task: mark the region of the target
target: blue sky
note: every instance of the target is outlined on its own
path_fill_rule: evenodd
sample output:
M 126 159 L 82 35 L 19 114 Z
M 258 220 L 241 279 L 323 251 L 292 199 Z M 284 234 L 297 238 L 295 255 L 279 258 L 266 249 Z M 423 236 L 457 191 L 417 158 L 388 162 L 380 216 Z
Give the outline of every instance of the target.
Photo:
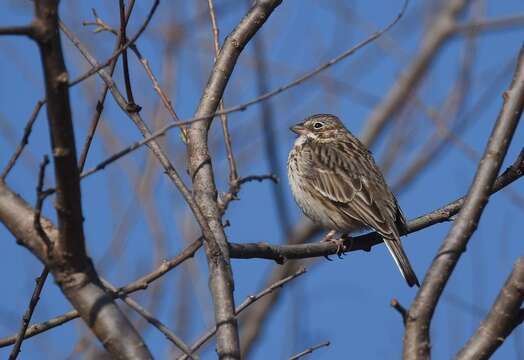
M 283 358 L 326 340 L 332 344 L 309 356 L 313 359 L 364 358 L 369 359 L 400 358 L 404 330 L 399 316 L 388 304 L 393 297 L 408 307 L 417 291 L 406 286 L 384 246 L 376 246 L 371 253 L 352 252 L 342 260 L 317 260 L 307 273 L 286 286 L 252 355 L 252 359 Z M 186 243 L 199 235 L 181 196 L 144 148 L 82 182 L 83 206 L 88 249 L 103 276 L 120 286 L 155 268 L 162 259 L 174 256 Z M 310 114 L 327 112 L 339 115 L 351 131 L 359 135 L 375 103 L 385 95 L 416 52 L 431 11 L 420 1 L 412 1 L 402 21 L 384 38 L 389 42 L 375 43 L 300 86 L 269 100 L 274 118 L 285 204 L 294 225 L 302 216 L 292 199 L 285 175 L 285 159 L 295 137 L 287 128 Z M 434 360 L 453 357 L 477 327 L 523 249 L 519 227 L 523 214 L 522 181 L 491 198 L 478 228 L 451 279 L 434 316 L 432 334 Z M 285 0 L 256 37 L 263 43 L 268 67 L 267 81 L 271 90 L 282 85 L 349 48 L 389 22 L 398 12 L 402 1 L 334 1 Z M 166 89 L 180 118 L 192 117 L 214 60 L 206 1 L 163 1 L 152 23 L 137 44 Z M 472 66 L 471 88 L 459 119 L 470 116 L 471 120 L 460 140 L 481 154 L 502 103 L 502 92 L 510 83 L 514 62 L 524 38 L 524 27 L 478 35 Z M 44 94 L 39 53 L 33 43 L 25 38 L 0 37 L 0 167 L 6 164 L 37 100 Z M 212 320 L 205 259 L 202 253 L 159 281 L 159 287 L 133 296 L 191 344 Z M 399 202 L 409 219 L 431 211 L 466 193 L 477 166 L 459 149 L 452 145 L 399 194 Z M 42 265 L 1 226 L 0 274 L 4 290 L 0 316 L 0 336 L 15 333 Z M 270 183 L 249 183 L 242 188 L 239 201 L 233 202 L 225 218 L 232 222 L 226 233 L 232 242 L 283 242 Z M 263 145 L 259 104 L 230 116 L 231 133 L 241 176 L 269 173 Z M 416 94 L 428 107 L 438 111 L 457 80 L 466 37 L 458 35 L 445 45 Z M 61 4 L 62 17 L 101 62 L 109 57 L 115 39 L 108 33 L 94 34 L 81 23 L 92 19 L 91 7 L 111 25 L 117 24 L 117 3 L 98 1 Z M 141 136 L 108 96 L 101 126 L 86 163 L 89 168 Z M 10 186 L 34 204 L 37 164 L 50 150 L 45 111 L 40 112 L 27 151 L 7 179 Z M 23 343 L 20 359 L 68 357 L 87 330 L 78 319 Z M 404 247 L 421 280 L 451 224 L 441 224 L 405 237 Z M 435 131 L 433 124 L 419 107 L 410 108 L 404 129 L 414 132 L 407 152 L 397 160 L 386 178 L 393 184 Z M 258 95 L 254 62 L 255 54 L 251 45 L 244 50 L 224 96 L 226 106 L 238 105 Z M 136 101 L 143 107 L 142 116 L 154 128 L 170 121 L 136 58 L 129 54 Z M 264 288 L 264 281 L 277 264 L 261 260 L 233 260 L 237 303 Z M 102 82 L 95 77 L 70 90 L 78 149 L 81 148 Z M 52 280 L 48 280 L 33 321 L 43 321 L 71 309 Z M 211 128 L 210 143 L 219 190 L 227 190 L 227 165 L 219 121 Z M 247 9 L 247 2 L 215 1 L 222 40 Z M 0 23 L 4 25 L 24 24 L 32 19 L 31 2 L 3 0 Z M 519 0 L 485 1 L 480 7 L 486 18 L 524 14 L 524 7 Z M 155 328 L 141 324 L 140 329 L 156 358 L 169 358 L 173 348 Z M 179 170 L 185 177 L 185 150 L 176 129 L 161 140 Z M 522 358 L 524 337 L 517 330 L 495 354 L 494 359 Z M 66 61 L 72 80 L 88 69 L 86 64 L 67 40 L 63 40 Z M 518 127 L 503 168 L 514 160 L 524 142 L 524 130 Z M 133 35 L 149 9 L 150 2 L 139 1 L 128 31 Z M 404 128 L 391 126 L 373 149 L 379 163 L 391 136 Z M 176 27 L 181 40 L 175 50 L 166 57 L 165 34 Z M 45 216 L 55 218 L 51 200 L 44 205 Z M 147 180 L 145 196 L 137 195 L 141 180 Z M 121 243 L 112 253 L 110 243 L 117 237 Z M 120 66 L 114 76 L 123 90 Z M 202 358 L 215 358 L 211 346 Z M 53 185 L 50 168 L 45 182 Z M 474 10 L 463 15 L 463 20 L 470 19 Z M 10 349 L 3 348 L 0 356 L 5 358 Z

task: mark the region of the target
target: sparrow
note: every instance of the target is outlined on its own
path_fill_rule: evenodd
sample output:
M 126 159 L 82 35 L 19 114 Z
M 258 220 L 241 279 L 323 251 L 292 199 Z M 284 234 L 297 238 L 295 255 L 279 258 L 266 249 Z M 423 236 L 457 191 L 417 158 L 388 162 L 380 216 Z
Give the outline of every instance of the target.
M 403 249 L 399 236 L 406 228 L 406 220 L 396 198 L 389 188 L 371 153 L 362 142 L 349 131 L 338 117 L 330 114 L 318 114 L 309 117 L 302 122 L 293 126 L 289 129 L 298 135 L 288 157 L 288 177 L 291 189 L 296 202 L 306 216 L 319 225 L 330 230 L 330 234 L 337 232 L 347 234 L 368 229 L 374 229 L 382 238 L 401 273 L 409 286 L 420 286 L 416 275 Z

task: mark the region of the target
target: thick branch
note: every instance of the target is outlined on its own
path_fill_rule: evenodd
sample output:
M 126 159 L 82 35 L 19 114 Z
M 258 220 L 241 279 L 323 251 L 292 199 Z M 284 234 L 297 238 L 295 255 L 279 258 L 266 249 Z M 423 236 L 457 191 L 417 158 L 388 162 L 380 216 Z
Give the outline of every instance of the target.
M 68 90 L 68 75 L 65 66 L 58 30 L 58 1 L 36 1 L 37 26 L 35 28 L 43 66 L 47 103 L 47 113 L 51 138 L 52 152 L 54 162 L 56 189 L 56 196 L 55 207 L 57 212 L 59 236 L 57 242 L 53 246 L 61 266 L 74 266 L 73 271 L 83 270 L 87 259 L 83 227 L 79 173 L 76 163 L 76 150 Z
M 111 297 L 100 283 L 90 261 L 89 267 L 82 272 L 72 274 L 71 277 L 82 285 L 72 288 L 59 283 L 63 292 L 67 295 L 71 302 L 85 322 L 100 339 L 104 339 L 103 345 L 118 358 L 141 359 L 151 358 L 145 345 L 125 316 L 111 299 Z M 0 220 L 20 243 L 27 248 L 45 264 L 50 262 L 47 256 L 47 248 L 33 225 L 34 209 L 21 198 L 9 189 L 4 183 L 0 182 Z M 42 226 L 52 243 L 56 243 L 58 239 L 58 231 L 48 219 L 41 217 Z M 75 317 L 67 316 L 69 320 Z
M 499 170 L 508 148 L 524 107 L 524 46 L 521 50 L 513 81 L 509 88 L 504 94 L 504 103 L 489 140 L 473 181 L 457 219 L 454 223 L 443 244 L 440 248 L 427 274 L 411 308 L 407 319 L 404 343 L 404 359 L 426 359 L 430 357 L 430 337 L 429 330 L 432 317 L 443 290 L 449 279 L 461 255 L 465 251 L 467 243 L 476 229 L 484 208 L 488 202 L 489 196 Z
M 188 134 L 188 149 L 189 169 L 193 182 L 193 195 L 208 223 L 213 235 L 211 238 L 205 234 L 206 253 L 209 266 L 209 281 L 214 303 L 215 320 L 217 325 L 217 352 L 220 359 L 240 359 L 240 350 L 234 300 L 233 296 L 234 284 L 229 259 L 227 242 L 221 220 L 221 216 L 217 200 L 217 191 L 207 143 L 208 131 L 213 115 L 216 111 L 230 77 L 242 50 L 279 4 L 282 0 L 257 0 L 241 21 L 225 40 L 214 66 L 194 117 L 209 117 L 209 120 L 194 123 L 191 127 Z
M 56 190 L 55 207 L 57 211 L 58 229 L 57 231 L 48 220 L 42 219 L 42 226 L 53 246 L 46 246 L 33 226 L 34 212 L 25 202 L 10 191 L 5 184 L 0 183 L 0 220 L 22 244 L 28 247 L 50 270 L 65 296 L 77 310 L 87 325 L 111 354 L 116 358 L 149 359 L 151 355 L 140 337 L 129 321 L 118 308 L 101 283 L 91 261 L 86 255 L 81 204 L 80 181 L 76 158 L 76 151 L 68 89 L 68 76 L 64 61 L 58 29 L 58 0 L 42 0 L 35 2 L 34 38 L 39 46 L 43 68 L 47 103 L 47 114 L 49 125 L 54 163 Z
M 200 238 L 189 245 L 178 255 L 168 261 L 163 261 L 161 265 L 156 269 L 133 282 L 116 290 L 118 291 L 112 294 L 113 297 L 120 297 L 141 290 L 147 289 L 150 284 L 188 259 L 194 256 L 195 252 L 202 246 L 202 239 Z M 25 339 L 34 336 L 70 321 L 79 317 L 78 311 L 73 310 L 61 315 L 45 321 L 41 323 L 37 323 L 30 326 L 25 333 Z M 0 348 L 16 343 L 16 335 L 0 338 Z M 49 227 L 49 231 L 56 231 L 48 221 Z M 0 195 L 2 194 L 0 187 Z
M 524 256 L 517 259 L 512 272 L 506 281 L 489 313 L 483 321 L 475 333 L 469 340 L 462 350 L 456 356 L 456 360 L 477 359 L 488 359 L 503 343 L 507 337 L 515 328 L 521 324 L 524 319 L 523 312 L 521 306 L 524 299 Z
M 0 36 L 5 35 L 20 35 L 27 36 L 31 38 L 35 37 L 34 36 L 34 30 L 35 30 L 33 25 L 28 25 L 26 26 L 14 26 L 0 27 Z

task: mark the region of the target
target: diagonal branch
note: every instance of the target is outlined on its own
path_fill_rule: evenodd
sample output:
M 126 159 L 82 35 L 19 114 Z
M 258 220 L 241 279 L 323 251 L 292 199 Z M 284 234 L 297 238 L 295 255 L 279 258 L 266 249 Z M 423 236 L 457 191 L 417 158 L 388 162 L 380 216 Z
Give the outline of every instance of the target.
M 476 229 L 484 208 L 487 203 L 497 175 L 508 148 L 524 107 L 524 45 L 520 53 L 513 81 L 509 88 L 504 94 L 504 102 L 482 158 L 461 210 L 451 229 L 439 250 L 410 309 L 406 324 L 406 330 L 404 342 L 404 359 L 427 359 L 430 355 L 430 335 L 429 330 L 432 317 L 441 295 L 461 255 L 465 252 L 467 243 Z
M 84 168 L 89 150 L 101 117 L 104 107 L 105 101 L 109 88 L 106 84 L 100 94 L 96 104 L 95 111 L 90 121 L 90 125 L 79 158 L 79 163 L 78 165 L 81 172 Z M 131 0 L 128 6 L 124 16 L 123 24 L 121 24 L 121 29 L 126 27 L 134 7 L 135 0 Z M 117 34 L 117 38 L 115 48 L 113 52 L 117 53 L 121 45 L 122 41 L 127 41 L 122 32 Z M 118 57 L 114 57 L 109 66 L 108 71 L 111 76 L 116 68 Z M 92 10 L 96 18 L 97 18 L 95 9 Z
M 306 273 L 306 268 L 302 267 L 296 271 L 292 274 L 281 279 L 272 284 L 268 287 L 257 294 L 248 296 L 235 310 L 236 317 L 252 304 L 262 298 L 273 293 L 277 290 L 281 288 L 289 282 L 298 277 Z M 191 352 L 194 353 L 209 341 L 215 334 L 217 330 L 216 325 L 210 329 L 195 342 L 191 347 Z M 187 358 L 184 354 L 177 360 L 186 360 Z
M 455 358 L 459 360 L 474 359 L 488 359 L 503 343 L 512 331 L 524 321 L 524 313 L 521 307 L 524 297 L 524 257 L 519 257 L 516 262 L 512 272 L 506 281 L 489 313 L 483 321 L 475 333 Z
M 179 255 L 168 261 L 164 261 L 157 269 L 141 277 L 135 281 L 116 290 L 118 292 L 111 294 L 115 297 L 120 297 L 137 291 L 146 289 L 152 283 L 188 259 L 194 256 L 195 252 L 201 247 L 203 242 L 201 238 L 188 245 Z M 79 317 L 79 313 L 75 309 L 56 317 L 43 322 L 31 325 L 25 333 L 25 339 L 34 336 L 70 321 Z M 15 343 L 17 336 L 13 335 L 0 339 L 0 348 L 10 345 Z M 49 231 L 56 231 L 47 219 L 46 225 Z M 0 196 L 2 189 L 0 185 Z
M 376 106 L 366 122 L 366 125 L 362 133 L 361 139 L 369 148 L 373 145 L 386 125 L 387 121 L 397 114 L 411 97 L 410 95 L 418 86 L 443 45 L 454 33 L 457 18 L 461 12 L 471 0 L 449 0 L 443 5 L 441 10 L 435 17 L 431 26 L 427 29 L 426 34 L 421 42 L 422 46 L 410 64 L 396 83 L 378 106 Z
M 40 275 L 36 280 L 36 285 L 33 291 L 28 308 L 23 316 L 22 325 L 14 345 L 9 356 L 9 360 L 13 360 L 16 359 L 20 351 L 22 343 L 25 337 L 26 331 L 32 316 L 40 297 L 41 292 L 43 288 L 49 273 L 49 268 L 45 266 Z M 46 245 L 48 252 L 50 251 L 50 241 L 42 227 L 41 220 L 41 211 L 44 199 L 43 190 L 45 175 L 45 169 L 49 163 L 49 159 L 47 155 L 45 155 L 39 169 L 38 181 L 36 189 L 37 197 L 33 224 L 35 229 Z
M 323 347 L 327 347 L 331 344 L 330 343 L 329 341 L 325 341 L 321 343 L 310 347 L 290 357 L 288 360 L 298 360 L 306 355 L 313 353 L 314 351 L 319 349 Z

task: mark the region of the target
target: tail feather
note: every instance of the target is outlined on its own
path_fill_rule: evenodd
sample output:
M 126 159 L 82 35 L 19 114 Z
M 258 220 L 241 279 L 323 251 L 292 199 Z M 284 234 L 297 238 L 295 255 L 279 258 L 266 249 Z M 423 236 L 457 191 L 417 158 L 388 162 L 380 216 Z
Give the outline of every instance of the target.
M 401 273 L 410 287 L 414 285 L 420 286 L 418 279 L 403 249 L 399 238 L 384 238 L 384 241 L 388 249 Z

